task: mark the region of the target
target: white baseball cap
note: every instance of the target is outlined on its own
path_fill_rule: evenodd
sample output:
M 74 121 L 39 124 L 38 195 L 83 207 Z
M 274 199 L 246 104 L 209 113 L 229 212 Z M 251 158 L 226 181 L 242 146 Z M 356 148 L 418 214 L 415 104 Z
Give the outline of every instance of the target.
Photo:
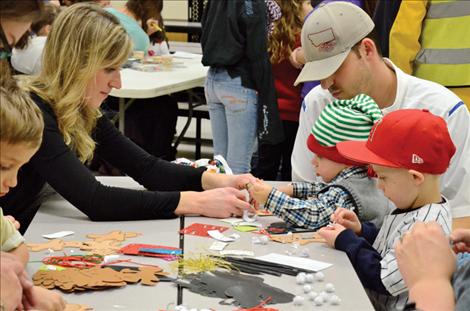
M 306 62 L 294 85 L 307 81 L 322 80 L 332 75 L 341 65 L 351 50 L 352 47 L 371 32 L 375 26 L 372 20 L 366 12 L 356 5 L 346 2 L 339 1 L 337 2 L 330 2 L 315 9 L 306 20 L 302 28 L 301 35 L 301 43 L 304 53 Z

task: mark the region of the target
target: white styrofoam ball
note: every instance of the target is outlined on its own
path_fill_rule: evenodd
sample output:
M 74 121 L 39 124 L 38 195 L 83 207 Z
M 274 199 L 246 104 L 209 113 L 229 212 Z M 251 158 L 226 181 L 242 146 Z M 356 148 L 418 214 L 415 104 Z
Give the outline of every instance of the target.
M 296 277 L 296 283 L 300 285 L 303 285 L 305 283 L 306 279 L 306 274 L 304 272 L 300 272 Z
M 314 275 L 312 273 L 308 273 L 307 275 L 306 273 L 306 282 L 309 283 L 313 283 L 315 278 L 314 279 Z
M 330 299 L 330 303 L 333 305 L 339 305 L 341 303 L 341 299 L 336 295 L 331 295 Z
M 318 296 L 314 299 L 314 303 L 318 306 L 321 306 L 324 302 L 324 301 L 323 297 L 319 296 Z
M 294 305 L 299 306 L 303 305 L 305 298 L 302 296 L 295 296 L 293 300 Z
M 322 272 L 319 272 L 315 273 L 315 279 L 318 281 L 323 281 L 325 277 L 325 276 Z
M 325 286 L 325 288 L 326 292 L 331 293 L 335 292 L 335 288 L 333 284 L 331 283 L 327 283 Z
M 308 293 L 309 300 L 314 301 L 314 300 L 318 295 L 316 292 L 312 291 Z
M 324 302 L 328 302 L 329 300 L 329 296 L 327 292 L 323 291 L 319 293 L 319 296 L 323 298 Z
M 309 293 L 312 289 L 313 288 L 309 285 L 304 285 L 303 288 L 304 293 Z

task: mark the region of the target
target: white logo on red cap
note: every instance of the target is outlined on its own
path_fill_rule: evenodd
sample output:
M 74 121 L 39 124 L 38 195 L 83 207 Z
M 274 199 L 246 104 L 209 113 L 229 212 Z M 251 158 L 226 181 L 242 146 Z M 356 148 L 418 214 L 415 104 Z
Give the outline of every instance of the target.
M 327 28 L 327 29 L 314 33 L 308 34 L 307 36 L 312 45 L 317 48 L 320 52 L 329 52 L 333 50 L 336 45 L 336 38 L 335 36 L 332 28 Z
M 414 164 L 423 164 L 424 162 L 424 160 L 422 158 L 415 154 L 412 154 L 412 158 L 411 162 Z

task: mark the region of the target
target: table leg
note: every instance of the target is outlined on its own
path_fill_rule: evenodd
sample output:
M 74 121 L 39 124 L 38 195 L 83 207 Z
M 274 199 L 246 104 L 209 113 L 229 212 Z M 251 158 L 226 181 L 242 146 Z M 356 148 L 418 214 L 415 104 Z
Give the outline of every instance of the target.
M 118 113 L 119 117 L 119 131 L 122 133 L 124 133 L 125 121 L 125 108 L 126 110 L 125 103 L 125 98 L 119 98 L 119 109 Z

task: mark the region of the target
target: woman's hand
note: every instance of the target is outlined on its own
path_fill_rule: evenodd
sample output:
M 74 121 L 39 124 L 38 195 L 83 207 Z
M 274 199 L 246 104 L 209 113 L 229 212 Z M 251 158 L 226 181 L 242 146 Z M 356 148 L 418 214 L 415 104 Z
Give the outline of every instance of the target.
M 242 215 L 244 210 L 249 210 L 253 211 L 249 203 L 247 202 L 246 193 L 234 188 L 228 187 L 215 189 L 199 192 L 182 192 L 181 194 L 180 201 L 175 211 L 175 214 L 180 215 L 198 215 L 217 218 L 224 218 Z

